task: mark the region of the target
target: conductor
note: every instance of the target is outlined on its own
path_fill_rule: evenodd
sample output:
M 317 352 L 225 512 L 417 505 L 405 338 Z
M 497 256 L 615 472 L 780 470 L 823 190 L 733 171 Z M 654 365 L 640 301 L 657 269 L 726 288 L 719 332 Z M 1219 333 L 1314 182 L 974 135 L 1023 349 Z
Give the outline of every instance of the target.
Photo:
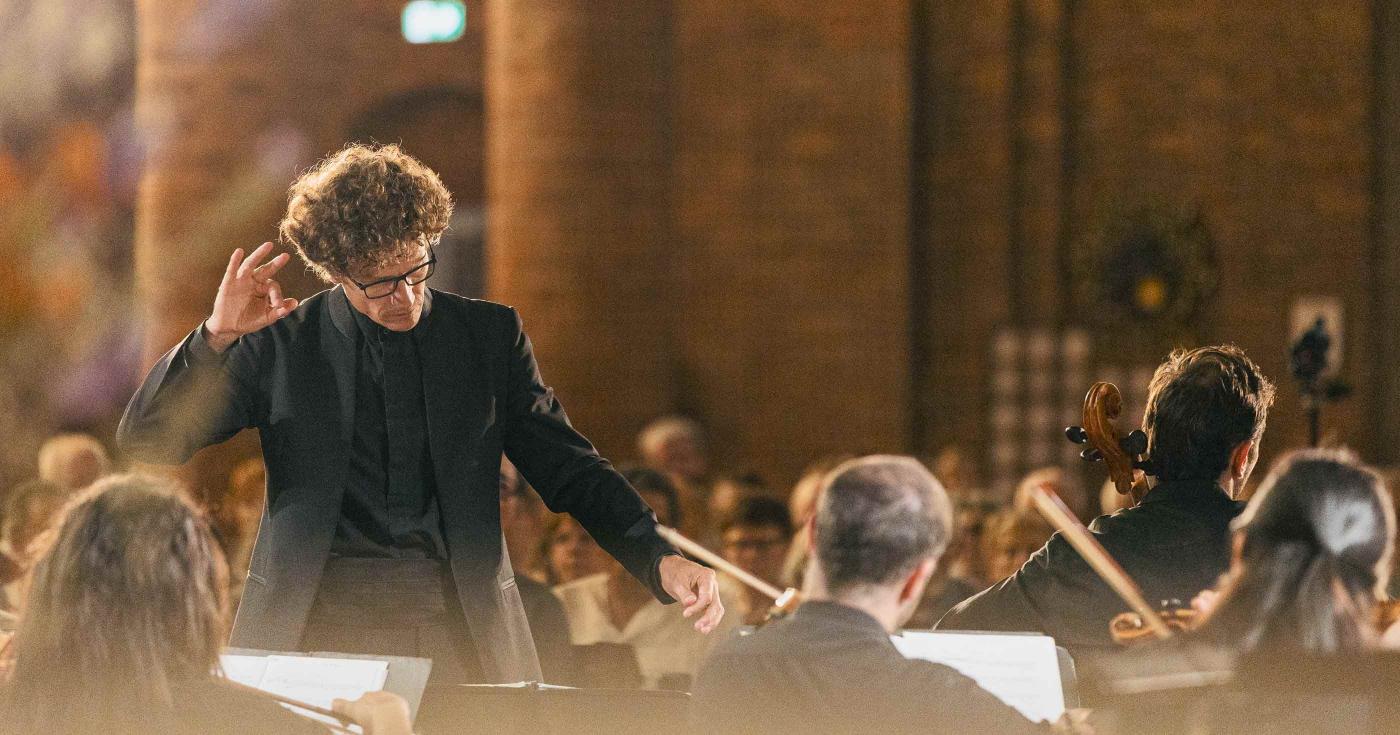
M 232 252 L 209 317 L 156 363 L 126 409 L 116 436 L 121 448 L 143 461 L 177 463 L 249 426 L 258 429 L 267 470 L 267 498 L 230 644 L 274 650 L 318 650 L 431 657 L 437 682 L 503 682 L 540 679 L 538 659 L 503 543 L 499 515 L 498 467 L 503 451 L 555 512 L 568 512 L 663 603 L 679 600 L 698 630 L 709 633 L 723 616 L 714 573 L 682 557 L 655 533 L 655 517 L 635 491 L 569 422 L 561 405 L 541 376 L 519 316 L 513 308 L 430 289 L 438 243 L 452 210 L 451 197 L 434 172 L 396 147 L 351 145 L 316 165 L 293 184 L 279 235 L 330 288 L 300 302 L 284 296 L 275 275 L 291 260 L 288 252 L 271 257 L 273 244 Z

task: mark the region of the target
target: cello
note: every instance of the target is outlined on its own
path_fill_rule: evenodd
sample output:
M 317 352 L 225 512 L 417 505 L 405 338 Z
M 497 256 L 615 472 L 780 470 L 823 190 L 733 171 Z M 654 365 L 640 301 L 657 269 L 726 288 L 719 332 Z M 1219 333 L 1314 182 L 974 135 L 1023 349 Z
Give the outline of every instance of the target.
M 1110 635 L 1117 644 L 1126 645 L 1146 639 L 1171 637 L 1173 631 L 1188 630 L 1194 626 L 1198 615 L 1194 609 L 1177 601 L 1164 602 L 1163 609 L 1155 609 L 1147 603 L 1138 586 L 1084 526 L 1049 489 L 1040 487 L 1031 494 L 1037 508 L 1123 600 L 1128 603 L 1132 611 L 1119 614 L 1109 621 Z M 1065 434 L 1072 443 L 1089 445 L 1079 455 L 1086 461 L 1104 463 L 1117 492 L 1131 498 L 1133 505 L 1139 503 L 1150 488 L 1147 478 L 1153 467 L 1146 455 L 1149 439 L 1140 428 L 1123 436 L 1113 422 L 1121 416 L 1122 404 L 1121 393 L 1114 384 L 1100 381 L 1093 384 L 1085 396 L 1082 411 L 1082 425 L 1066 427 Z

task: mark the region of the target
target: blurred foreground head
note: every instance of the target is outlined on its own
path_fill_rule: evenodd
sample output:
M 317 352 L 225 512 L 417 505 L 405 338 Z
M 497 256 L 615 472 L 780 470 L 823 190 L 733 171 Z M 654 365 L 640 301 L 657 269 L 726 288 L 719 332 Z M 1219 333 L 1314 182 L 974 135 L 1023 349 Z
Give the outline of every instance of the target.
M 161 717 L 170 717 L 175 684 L 207 678 L 215 666 L 227 626 L 227 570 L 204 516 L 165 480 L 133 474 L 105 478 L 70 507 L 50 546 L 35 565 L 26 604 L 9 655 L 12 666 L 10 680 L 0 691 L 0 732 L 162 732 Z
M 1358 650 L 1375 639 L 1373 617 L 1378 597 L 1388 580 L 1396 523 L 1391 500 L 1380 477 L 1345 450 L 1305 450 L 1287 455 L 1276 464 L 1236 523 L 1235 558 L 1219 603 L 1205 628 L 1221 642 L 1244 650 L 1297 648 L 1320 653 Z
M 40 478 L 68 490 L 78 490 L 86 487 L 111 470 L 111 463 L 105 447 L 93 435 L 74 433 L 55 435 L 44 442 L 38 453 L 38 473 Z

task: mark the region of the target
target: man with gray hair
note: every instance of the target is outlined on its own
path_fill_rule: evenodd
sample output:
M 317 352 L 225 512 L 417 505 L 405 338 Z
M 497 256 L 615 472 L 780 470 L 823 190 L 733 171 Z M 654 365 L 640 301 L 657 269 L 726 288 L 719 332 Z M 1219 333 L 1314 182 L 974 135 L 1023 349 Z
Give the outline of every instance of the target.
M 952 507 L 942 487 L 929 471 L 911 457 L 871 456 L 842 463 L 826 478 L 809 531 L 809 562 L 804 578 L 803 603 L 793 616 L 719 647 L 703 667 L 694 686 L 693 718 L 707 732 L 731 733 L 776 732 L 1036 732 L 1040 729 L 956 670 L 927 661 L 905 659 L 889 638 L 910 616 L 951 535 Z

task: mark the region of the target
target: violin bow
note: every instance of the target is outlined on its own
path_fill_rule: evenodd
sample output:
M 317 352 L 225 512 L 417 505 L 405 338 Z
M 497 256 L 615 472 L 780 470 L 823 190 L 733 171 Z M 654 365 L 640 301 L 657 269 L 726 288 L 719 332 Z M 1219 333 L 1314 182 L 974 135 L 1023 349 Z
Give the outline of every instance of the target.
M 707 564 L 734 577 L 748 586 L 773 599 L 776 607 L 785 613 L 790 612 L 799 598 L 798 591 L 792 588 L 781 590 L 726 560 L 721 556 L 685 536 L 675 529 L 658 524 L 657 532 L 664 539 L 682 551 Z
M 1161 639 L 1171 638 L 1172 633 L 1159 614 L 1147 603 L 1140 588 L 1076 516 L 1072 513 L 1055 492 L 1043 484 L 1031 490 L 1031 498 L 1038 511 L 1054 526 L 1093 569 L 1141 618 L 1148 627 Z

